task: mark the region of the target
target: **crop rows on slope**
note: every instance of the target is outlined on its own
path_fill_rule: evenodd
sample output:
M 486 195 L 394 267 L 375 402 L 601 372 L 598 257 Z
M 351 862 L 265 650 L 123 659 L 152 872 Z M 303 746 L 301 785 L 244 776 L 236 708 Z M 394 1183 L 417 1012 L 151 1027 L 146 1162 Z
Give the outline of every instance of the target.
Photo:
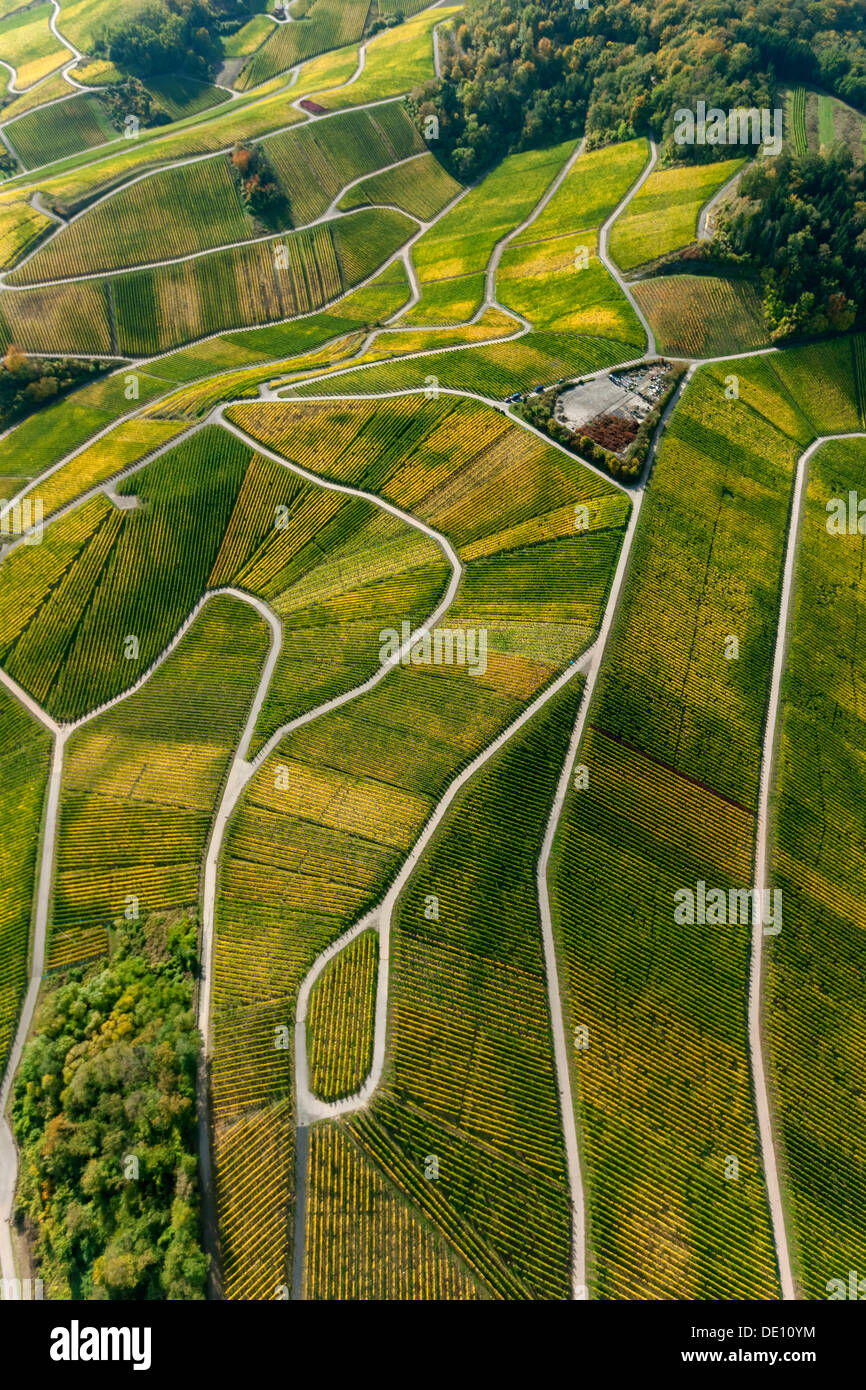
M 317 1127 L 311 1132 L 306 1206 L 307 1226 L 303 1295 L 304 1299 L 463 1301 L 489 1297 L 489 1292 L 458 1263 L 445 1242 L 402 1199 L 341 1127 L 329 1124 Z M 341 1210 L 345 1219 L 337 1226 L 333 1219 L 335 1210 Z
M 8 198 L 0 204 L 0 268 L 4 269 L 28 251 L 48 231 L 55 227 L 53 221 L 31 205 L 24 196 L 16 198 Z
M 565 333 L 532 332 L 510 341 L 452 351 L 429 351 L 403 362 L 399 360 L 346 371 L 292 388 L 295 395 L 307 397 L 332 394 L 369 395 L 398 390 L 431 391 L 437 387 L 474 392 L 501 401 L 516 391 L 531 391 L 538 385 L 548 386 L 636 358 L 635 345 L 607 338 Z
M 751 282 L 703 275 L 666 275 L 636 283 L 633 287 L 635 297 L 652 325 L 660 351 L 676 355 L 711 357 L 730 352 L 747 351 L 768 344 L 768 335 L 758 294 Z
M 16 343 L 28 351 L 139 355 L 157 354 L 208 335 L 310 314 L 371 275 L 415 231 L 415 224 L 397 210 L 362 209 L 336 221 L 162 266 L 119 274 L 103 281 L 99 278 L 16 290 L 0 290 L 0 344 Z
M 39 287 L 24 291 L 0 289 L 0 346 L 5 348 L 13 343 L 30 352 L 111 356 L 118 350 L 112 336 L 106 285 L 97 279 L 81 282 Z
M 829 533 L 827 502 L 862 492 L 866 468 L 866 445 L 862 440 L 826 445 L 812 458 L 798 554 L 778 748 L 777 809 L 770 856 L 773 880 L 783 893 L 784 929 L 772 942 L 767 981 L 767 1030 L 784 1165 L 787 1171 L 792 1244 L 802 1297 L 824 1300 L 832 1290 L 830 1282 L 866 1265 L 866 1132 L 862 1102 L 862 1079 L 866 1062 L 866 1020 L 863 1001 L 866 977 L 863 820 L 866 732 L 862 703 L 863 535 Z
M 646 162 L 647 149 L 645 140 L 634 140 L 622 145 L 580 156 L 542 213 L 505 248 L 497 273 L 497 298 L 530 320 L 536 329 L 608 337 L 639 350 L 644 344 L 644 331 L 623 294 L 597 257 L 597 231 L 631 186 Z
M 113 431 L 82 451 L 48 478 L 34 486 L 28 495 L 32 502 L 41 501 L 45 519 L 91 488 L 110 479 L 129 465 L 157 450 L 186 428 L 186 421 L 160 420 L 136 417 L 120 422 Z
M 15 85 L 19 91 L 24 91 L 52 73 L 71 57 L 70 50 L 54 36 L 49 24 L 52 14 L 52 5 L 45 3 L 23 8 L 0 21 L 0 57 L 15 69 Z M 4 73 L 4 82 L 9 80 Z
M 221 156 L 180 165 L 137 180 L 84 212 L 55 234 L 37 254 L 10 276 L 10 282 L 19 285 L 131 267 L 143 263 L 171 258 L 250 238 L 254 234 L 252 222 L 245 213 L 229 160 Z
M 358 1128 L 373 1155 L 378 1125 L 387 1133 L 403 1159 L 397 1183 L 501 1297 L 510 1295 L 517 1280 L 527 1297 L 569 1298 L 571 1262 L 570 1209 L 535 883 L 537 858 L 580 695 L 576 685 L 560 695 L 478 775 L 445 821 L 402 897 L 394 921 L 388 1074 L 382 1094 L 372 1103 L 372 1125 Z M 485 1249 L 487 1260 L 473 1259 L 464 1239 L 468 1230 Z M 429 1154 L 439 1159 L 434 1180 L 424 1174 Z
M 315 1094 L 327 1101 L 356 1093 L 366 1076 L 372 1060 L 378 949 L 378 935 L 366 930 L 337 955 L 317 982 L 311 994 L 308 1019 L 310 1087 Z
M 569 792 L 556 850 L 554 904 L 571 1024 L 588 1029 L 588 1046 L 576 1049 L 577 1102 L 585 1161 L 595 1295 L 605 1298 L 777 1298 L 777 1275 L 753 1109 L 744 1009 L 749 979 L 750 919 L 703 925 L 674 920 L 677 891 L 750 888 L 760 751 L 778 615 L 781 568 L 795 460 L 814 434 L 814 426 L 781 383 L 812 375 L 812 400 L 832 393 L 839 360 L 811 349 L 802 353 L 702 369 L 677 408 L 659 452 L 613 641 L 578 759 L 587 779 Z M 725 398 L 736 375 L 739 397 Z
M 403 620 L 418 624 L 434 609 L 447 581 L 447 567 L 437 545 L 396 518 L 383 515 L 373 504 L 307 484 L 272 460 L 254 459 L 235 507 L 209 581 L 210 587 L 231 583 L 266 597 L 283 621 L 283 643 L 256 730 L 254 752 L 280 725 L 369 678 L 378 667 L 381 630 Z
M 303 17 L 287 24 L 276 26 L 273 33 L 246 63 L 236 85 L 242 90 L 260 85 L 297 64 L 328 50 L 356 42 L 362 35 L 370 6 L 370 0 L 312 0 Z
M 4 127 L 5 133 L 26 169 L 31 169 L 86 149 L 94 148 L 119 135 L 112 127 L 105 108 L 93 95 L 81 93 L 64 101 L 51 103 L 25 115 Z
M 341 199 L 340 207 L 346 209 L 367 204 L 382 204 L 395 205 L 425 221 L 432 220 L 460 191 L 460 186 L 438 162 L 429 151 L 396 168 L 388 170 L 365 179 Z
M 452 776 L 495 737 L 533 696 L 585 646 L 600 613 L 628 505 L 609 484 L 587 474 L 580 465 L 472 403 L 431 402 L 419 413 L 417 403 L 373 408 L 264 406 L 286 455 L 379 491 L 481 554 L 466 566 L 466 600 L 448 612 L 451 629 L 488 627 L 491 635 L 484 669 L 419 661 L 399 666 L 366 695 L 290 734 L 256 772 L 230 829 L 224 855 L 214 963 L 214 1034 L 228 1043 L 214 1049 L 213 1080 L 215 1102 L 224 1121 L 284 1096 L 291 1085 L 290 1067 L 273 1063 L 263 1084 L 261 1067 L 243 1057 L 264 1057 L 273 1044 L 275 1020 L 288 1028 L 298 987 L 320 951 L 378 901 Z M 602 512 L 612 496 L 620 502 L 592 534 L 574 538 L 574 500 L 586 493 Z M 558 541 L 536 546 L 513 528 L 530 527 L 538 514 L 560 513 Z M 255 427 L 255 412 L 242 418 L 247 429 Z
M 212 598 L 174 651 L 141 690 L 76 731 L 67 747 L 57 842 L 57 862 L 48 966 L 64 966 L 105 948 L 105 927 L 130 911 L 142 915 L 197 906 L 200 867 L 219 789 L 248 711 L 267 650 L 268 632 L 260 616 L 228 595 Z
M 616 220 L 611 231 L 610 246 L 611 256 L 621 270 L 629 271 L 687 245 L 695 239 L 700 209 L 744 163 L 742 156 L 719 163 L 677 166 L 667 169 L 656 169 Z
M 249 460 L 249 451 L 222 432 L 208 429 L 150 464 L 118 488 L 143 504 L 122 513 L 101 498 L 57 521 L 36 548 L 19 547 L 0 565 L 0 592 L 6 620 L 0 645 L 4 667 L 60 720 L 74 720 L 134 683 L 165 648 L 202 593 Z
M 293 1208 L 295 1135 L 290 1103 L 285 1101 L 241 1119 L 230 1126 L 217 1126 L 214 1137 L 215 1188 L 221 1217 L 220 1263 L 225 1298 L 268 1300 L 285 1297 L 291 1286 L 291 1237 Z
M 507 157 L 416 242 L 412 254 L 422 291 L 421 301 L 406 314 L 406 325 L 436 325 L 469 318 L 482 301 L 486 266 L 497 242 L 527 217 L 575 148 L 572 140 L 549 149 L 528 151 Z M 471 301 L 465 304 L 462 299 L 471 278 Z
M 263 142 L 263 147 L 288 200 L 293 224 L 300 225 L 324 214 L 342 189 L 355 179 L 425 150 L 424 143 L 402 103 L 396 102 L 369 111 L 351 111 L 270 137 Z
M 253 239 L 262 229 L 243 206 L 235 171 L 225 153 L 190 161 L 139 177 L 87 208 L 50 238 L 34 256 L 12 274 L 10 283 L 19 286 L 87 274 L 128 269 Z M 402 103 L 396 102 L 371 111 L 348 111 L 324 122 L 285 130 L 264 140 L 262 147 L 288 205 L 279 210 L 287 228 L 309 222 L 322 215 L 346 183 L 424 150 L 424 144 Z M 22 119 L 35 122 L 41 111 Z
M 32 719 L 4 687 L 0 692 L 0 865 L 0 1078 L 4 1070 L 27 980 L 27 958 L 43 803 L 50 759 L 50 734 Z

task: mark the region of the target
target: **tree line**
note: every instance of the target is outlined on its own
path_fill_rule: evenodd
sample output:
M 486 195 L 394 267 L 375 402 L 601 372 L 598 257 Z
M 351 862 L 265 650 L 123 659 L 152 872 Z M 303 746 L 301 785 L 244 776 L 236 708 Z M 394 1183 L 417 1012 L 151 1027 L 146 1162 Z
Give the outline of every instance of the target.
M 421 117 L 436 115 L 439 125 L 438 153 L 459 179 L 473 180 L 507 153 L 557 142 L 586 132 L 590 147 L 652 133 L 662 142 L 662 157 L 702 161 L 730 156 L 725 146 L 677 146 L 673 140 L 675 111 L 694 107 L 699 98 L 726 111 L 737 107 L 777 108 L 780 82 L 819 85 L 857 106 L 866 107 L 866 0 L 671 0 L 588 0 L 584 9 L 570 0 L 520 6 L 508 0 L 469 0 L 451 39 L 441 33 L 442 76 L 414 96 Z

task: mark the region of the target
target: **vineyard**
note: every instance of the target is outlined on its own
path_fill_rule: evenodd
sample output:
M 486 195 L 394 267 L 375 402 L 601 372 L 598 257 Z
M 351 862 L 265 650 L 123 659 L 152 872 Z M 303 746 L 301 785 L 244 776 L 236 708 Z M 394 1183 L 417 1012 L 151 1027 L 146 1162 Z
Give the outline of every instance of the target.
M 242 90 L 260 85 L 297 64 L 326 51 L 356 42 L 361 38 L 370 8 L 369 0 L 312 0 L 303 17 L 296 22 L 272 27 L 272 33 L 253 54 L 242 70 L 236 85 Z
M 344 195 L 340 202 L 340 208 L 347 209 L 368 204 L 385 204 L 396 205 L 421 220 L 428 221 L 441 212 L 461 191 L 461 187 L 442 167 L 431 153 L 424 153 L 397 168 L 373 176 L 364 180 Z
M 118 132 L 114 130 L 101 103 L 90 94 L 82 94 L 63 101 L 42 107 L 4 126 L 4 134 L 15 150 L 25 168 L 31 169 L 100 145 L 118 136 Z
M 333 1100 L 357 1092 L 366 1077 L 372 1060 L 378 936 L 367 930 L 337 955 L 317 984 L 311 997 L 308 1019 L 310 1081 L 313 1092 L 324 1100 Z
M 616 220 L 611 231 L 610 248 L 612 258 L 623 271 L 629 271 L 660 258 L 694 241 L 701 207 L 744 165 L 744 158 L 702 165 L 689 165 L 654 171 L 625 210 Z
M 778 810 L 771 865 L 785 902 L 784 931 L 774 940 L 768 976 L 767 1029 L 802 1286 L 805 1298 L 826 1298 L 828 1279 L 866 1259 L 862 1214 L 866 1187 L 866 1133 L 860 1094 L 866 1034 L 863 1006 L 864 947 L 863 776 L 866 730 L 857 695 L 863 666 L 857 635 L 861 619 L 863 536 L 833 534 L 827 530 L 827 502 L 862 487 L 864 472 L 863 440 L 825 445 L 811 460 L 799 551 L 779 747 Z
M 672 355 L 711 357 L 768 346 L 768 336 L 757 291 L 750 282 L 700 275 L 665 275 L 637 282 L 633 287 L 635 297 L 652 325 L 659 350 Z
M 31 896 L 36 880 L 37 855 L 44 798 L 50 759 L 50 737 L 4 689 L 0 689 L 0 770 L 0 824 L 2 831 L 0 838 L 0 1030 L 0 1075 L 5 1068 L 8 1051 L 11 1045 L 26 984 L 29 934 L 31 922 Z
M 119 493 L 138 498 L 139 506 L 120 512 L 101 496 L 51 526 L 39 547 L 17 549 L 0 565 L 0 591 L 6 617 L 0 638 L 4 668 L 57 718 L 71 721 L 112 698 L 137 680 L 163 651 L 204 590 L 249 459 L 249 452 L 228 436 L 214 429 L 200 434 L 150 464 L 117 488 Z M 137 584 L 130 587 L 128 575 L 136 574 Z M 129 635 L 137 640 L 130 656 Z
M 226 1124 L 288 1096 L 290 1057 L 274 1048 L 274 1026 L 291 1020 L 296 992 L 319 952 L 378 900 L 453 774 L 481 750 L 590 638 L 599 616 L 619 543 L 628 502 L 579 464 L 474 403 L 398 401 L 352 409 L 297 403 L 232 407 L 231 418 L 273 447 L 320 472 L 370 488 L 445 531 L 467 555 L 463 595 L 449 614 L 449 624 L 461 628 L 487 626 L 491 637 L 484 671 L 474 675 L 466 666 L 400 666 L 364 697 L 290 735 L 258 770 L 231 825 L 224 859 L 214 964 L 215 1039 L 213 1078 L 215 1110 Z M 587 535 L 574 536 L 574 497 L 584 497 L 594 519 Z M 224 1236 L 230 1242 L 243 1214 L 237 1212 Z
M 223 244 L 249 239 L 253 234 L 252 224 L 243 207 L 229 162 L 220 157 L 167 170 L 132 183 L 95 206 L 58 231 L 34 257 L 10 276 L 10 283 L 20 285 L 123 268 L 189 254 Z
M 417 325 L 456 321 L 454 301 L 427 303 L 428 286 L 459 296 L 472 277 L 471 298 L 462 317 L 469 317 L 480 304 L 484 290 L 483 274 L 497 241 L 526 218 L 573 151 L 572 141 L 550 150 L 532 151 L 508 157 L 463 198 L 414 244 L 412 256 L 422 289 L 422 301 L 405 316 L 406 324 Z
M 607 337 L 640 351 L 644 343 L 644 331 L 627 301 L 597 256 L 597 231 L 634 182 L 646 161 L 645 141 L 633 141 L 613 149 L 581 155 L 540 216 L 508 245 L 498 267 L 497 292 L 499 300 L 530 320 L 537 330 Z
M 864 717 L 860 692 L 864 541 L 856 520 L 866 461 L 866 332 L 771 344 L 761 301 L 793 288 L 775 240 L 778 282 L 732 257 L 701 274 L 701 211 L 756 152 L 674 164 L 666 101 L 702 72 L 746 96 L 755 56 L 705 14 L 694 52 L 670 47 L 681 17 L 432 6 L 420 0 L 290 0 L 286 6 L 204 9 L 100 0 L 0 0 L 3 159 L 0 242 L 0 1079 L 20 1022 L 30 1041 L 14 1107 L 58 1107 L 39 1150 L 11 1146 L 0 1115 L 0 1283 L 25 1270 L 56 1292 L 55 1257 L 85 1266 L 84 1297 L 126 1297 L 158 1258 L 172 1292 L 233 1301 L 624 1301 L 768 1304 L 792 1296 L 824 1301 L 833 1279 L 866 1272 Z M 164 1116 L 161 1082 L 137 1081 L 141 1055 L 119 1036 L 97 1047 L 107 976 L 132 980 L 102 1034 L 135 1025 L 148 985 L 131 962 L 140 951 L 191 1049 L 163 1053 L 165 1068 L 188 1072 L 183 1121 L 200 1154 L 147 1147 L 164 1174 L 166 1228 L 146 1247 L 110 1222 L 134 1209 L 109 1167 L 135 1145 L 100 1139 L 66 1220 L 54 1221 L 67 1158 L 91 1123 Z M 784 106 L 786 153 L 851 152 L 840 236 L 864 176 L 864 118 L 856 107 L 862 34 L 832 21 L 795 55 L 786 90 L 768 57 L 761 99 Z M 85 1062 L 45 1025 L 44 983 L 57 999 L 90 990 Z M 784 902 L 784 930 L 763 937 L 748 900 L 762 863 Z M 115 1118 L 80 1100 L 123 1057 Z M 623 484 L 598 444 L 645 460 Z M 746 219 L 779 171 L 768 152 Z M 793 500 L 805 475 L 798 548 Z M 834 535 L 827 503 L 853 522 Z M 724 921 L 702 908 L 714 888 Z M 789 322 L 807 322 L 806 290 Z
M 789 127 L 791 131 L 795 151 L 798 156 L 806 155 L 808 148 L 808 141 L 806 127 L 806 91 L 804 87 L 796 86 L 791 93 L 789 100 Z
M 596 1267 L 595 1297 L 777 1297 L 776 1273 L 755 1130 L 741 1008 L 747 989 L 749 929 L 745 922 L 721 927 L 675 925 L 674 893 L 700 881 L 725 888 L 750 885 L 761 739 L 778 609 L 778 589 L 794 462 L 816 430 L 782 377 L 809 389 L 810 402 L 833 399 L 844 344 L 829 344 L 829 352 L 812 350 L 704 368 L 689 387 L 668 429 L 657 462 L 613 643 L 578 759 L 587 769 L 586 785 L 570 792 L 555 855 L 555 923 L 568 974 L 567 1009 L 589 1029 L 589 1045 L 574 1057 Z M 739 1154 L 739 1180 L 725 1181 L 726 1155 Z M 616 858 L 615 888 L 606 867 Z M 725 394 L 734 374 L 738 395 Z
M 158 353 L 214 333 L 308 314 L 339 298 L 344 291 L 369 277 L 410 236 L 415 224 L 395 210 L 362 210 L 311 228 L 162 267 L 116 276 L 110 283 L 120 351 L 133 355 Z M 0 316 L 7 303 L 0 294 Z
M 372 111 L 348 112 L 297 130 L 290 130 L 264 140 L 263 146 L 287 199 L 294 226 L 311 221 L 325 213 L 346 185 L 371 172 L 423 151 L 423 142 L 401 103 L 392 103 Z
M 532 332 L 516 340 L 483 347 L 470 347 L 460 353 L 431 351 L 404 364 L 397 361 L 342 371 L 337 375 L 309 385 L 300 384 L 292 389 L 297 396 L 326 395 L 336 390 L 350 395 L 399 390 L 423 391 L 433 378 L 443 387 L 476 392 L 496 400 L 502 400 L 513 392 L 531 390 L 538 384 L 547 384 L 588 373 L 634 357 L 634 347 L 609 338 L 541 332 Z M 408 324 L 415 321 L 410 313 L 401 321 Z
M 390 1073 L 369 1117 L 350 1124 L 354 1136 L 408 1200 L 415 1203 L 481 1279 L 500 1297 L 568 1298 L 570 1259 L 570 1223 L 561 1121 L 556 1090 L 535 887 L 535 869 L 550 804 L 575 715 L 579 691 L 566 690 L 478 776 L 445 822 L 402 897 L 393 926 Z
M 178 646 L 142 689 L 75 732 L 67 748 L 57 847 L 57 866 L 49 950 L 49 969 L 62 968 L 105 950 L 105 929 L 118 917 L 197 908 L 200 868 L 216 798 L 247 714 L 267 650 L 267 628 L 259 616 L 231 597 L 211 599 Z M 214 668 L 220 672 L 218 689 L 213 682 Z
M 308 1228 L 303 1295 L 305 1299 L 469 1300 L 489 1297 L 489 1293 L 456 1259 L 446 1243 L 397 1194 L 381 1172 L 340 1126 L 326 1125 L 312 1131 L 308 1169 Z M 343 1218 L 338 1224 L 334 1218 L 337 1211 Z
M 18 10 L 0 21 L 0 57 L 15 69 L 15 85 L 18 91 L 23 91 L 45 78 L 73 56 L 66 46 L 56 40 L 49 27 L 49 21 L 53 13 L 51 4 L 45 3 Z

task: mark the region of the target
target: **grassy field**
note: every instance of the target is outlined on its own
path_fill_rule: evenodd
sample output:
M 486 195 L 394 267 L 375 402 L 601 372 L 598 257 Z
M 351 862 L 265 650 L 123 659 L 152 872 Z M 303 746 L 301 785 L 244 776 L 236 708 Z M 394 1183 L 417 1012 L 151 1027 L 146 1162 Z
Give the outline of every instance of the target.
M 610 238 L 610 254 L 622 271 L 631 271 L 692 242 L 695 238 L 700 209 L 714 194 L 745 162 L 741 157 L 717 163 L 655 170 L 613 225 Z
M 861 1097 L 866 1031 L 861 982 L 864 972 L 864 854 L 862 830 L 866 729 L 858 695 L 864 667 L 858 638 L 863 602 L 863 536 L 829 534 L 827 503 L 862 488 L 866 446 L 861 440 L 825 445 L 811 460 L 800 538 L 779 737 L 779 764 L 771 873 L 784 898 L 784 929 L 772 942 L 767 979 L 766 1026 L 783 1159 L 787 1177 L 795 1267 L 804 1299 L 826 1299 L 829 1282 L 866 1263 L 866 1241 L 862 1217 L 866 1195 L 866 1130 Z
M 666 275 L 637 282 L 634 286 L 635 297 L 653 328 L 659 350 L 674 356 L 714 357 L 770 345 L 758 293 L 750 282 L 702 275 Z

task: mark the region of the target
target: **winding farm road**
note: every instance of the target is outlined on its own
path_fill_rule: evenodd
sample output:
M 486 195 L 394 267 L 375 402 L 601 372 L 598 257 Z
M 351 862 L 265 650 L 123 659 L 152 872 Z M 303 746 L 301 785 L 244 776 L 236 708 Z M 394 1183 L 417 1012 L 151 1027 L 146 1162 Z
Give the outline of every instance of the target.
M 777 750 L 781 685 L 783 679 L 800 528 L 809 462 L 819 448 L 834 440 L 866 438 L 864 430 L 817 437 L 800 456 L 796 469 L 784 563 L 777 632 L 762 751 L 754 863 L 754 885 L 756 892 L 756 910 L 753 915 L 748 1013 L 749 1043 L 759 1134 L 783 1299 L 787 1301 L 797 1298 L 790 1259 L 765 1066 L 762 1023 L 763 936 L 776 934 L 776 929 L 764 927 L 762 919 L 762 892 L 769 887 L 768 876 L 771 795 Z
M 640 483 L 620 489 L 633 497 L 631 513 L 596 641 L 452 782 L 412 849 L 387 896 L 320 955 L 301 986 L 295 1021 L 299 1140 L 310 1123 L 364 1107 L 378 1087 L 386 1056 L 390 935 L 394 905 L 460 788 L 565 684 L 581 672 L 587 680 L 546 830 L 536 874 L 549 1001 L 573 1215 L 573 1297 L 586 1298 L 585 1208 L 572 1087 L 573 1050 L 568 1045 L 563 1018 L 547 878 L 551 854 L 585 723 L 630 561 L 644 491 L 656 448 L 680 395 L 701 361 L 728 361 L 777 351 L 772 347 L 710 359 L 690 359 L 688 370 L 659 421 Z M 64 747 L 73 730 L 133 694 L 168 657 L 210 597 L 227 593 L 255 607 L 272 628 L 271 648 L 214 819 L 205 862 L 202 905 L 203 969 L 197 1017 L 205 1044 L 199 1078 L 200 1150 L 209 1249 L 217 1249 L 208 1123 L 207 1080 L 214 922 L 219 860 L 230 818 L 252 776 L 287 734 L 372 689 L 449 609 L 463 576 L 458 556 L 444 536 L 371 493 L 323 479 L 269 450 L 223 417 L 228 401 L 160 448 L 52 515 L 47 525 L 94 493 L 105 490 L 208 424 L 217 423 L 259 452 L 317 486 L 359 497 L 390 512 L 437 542 L 452 567 L 448 590 L 425 626 L 413 633 L 397 655 L 365 682 L 279 728 L 252 761 L 247 758 L 257 722 L 278 661 L 282 638 L 280 619 L 261 601 L 234 589 L 206 593 L 160 657 L 135 685 L 71 726 L 59 726 L 0 670 L 0 681 L 55 735 L 39 871 L 32 965 L 24 1007 L 0 1093 L 0 1269 L 5 1279 L 15 1275 L 9 1226 L 18 1160 L 4 1111 L 35 1007 L 43 969 Z M 322 1102 L 309 1090 L 305 1022 L 311 989 L 327 963 L 357 935 L 372 926 L 380 936 L 373 1063 L 362 1088 L 352 1097 L 333 1103 Z M 749 1044 L 759 1128 L 784 1299 L 794 1298 L 761 1043 L 761 961 L 763 930 L 758 922 L 752 938 L 749 1002 Z M 796 554 L 798 520 L 809 457 L 829 438 L 863 437 L 857 433 L 817 439 L 801 456 L 797 469 L 761 772 L 761 789 L 755 853 L 755 885 L 761 887 L 766 879 L 770 785 L 785 641 Z M 616 366 L 633 365 L 657 353 L 652 329 L 608 251 L 610 227 L 656 167 L 657 149 L 653 141 L 647 166 L 599 230 L 598 256 L 635 311 L 647 335 L 646 354 Z M 555 193 L 584 148 L 582 141 L 527 219 L 497 243 L 486 268 L 484 307 L 495 307 L 519 319 L 521 337 L 531 326 L 495 299 L 496 272 L 505 246 L 537 217 Z M 421 297 L 410 246 L 433 222 L 424 225 L 387 263 L 402 259 L 409 275 L 413 304 Z M 141 414 L 140 406 L 112 422 L 40 476 L 47 477 L 122 422 Z M 441 393 L 474 398 L 502 411 L 523 428 L 541 434 L 490 397 L 440 387 Z M 370 399 L 370 395 L 311 397 L 313 401 Z M 160 167 L 174 167 L 214 157 L 212 152 Z M 361 45 L 358 68 L 347 86 L 363 72 L 366 45 Z M 412 394 L 422 388 L 380 393 L 380 399 Z M 407 359 L 428 357 L 433 348 L 403 355 Z M 309 378 L 304 382 L 340 378 L 338 372 Z M 303 1230 L 302 1188 L 299 1184 L 299 1229 Z M 395 100 L 391 97 L 353 109 L 368 109 Z M 583 377 L 586 381 L 612 370 L 604 367 Z M 437 351 L 464 351 L 475 343 Z M 310 119 L 327 119 L 341 112 L 330 112 Z M 584 460 L 587 469 L 610 479 Z M 438 217 L 465 195 L 465 189 Z M 151 169 L 130 182 L 160 171 Z M 365 284 L 383 273 L 380 266 Z
M 644 312 L 636 300 L 630 285 L 624 278 L 609 252 L 609 236 L 614 223 L 626 207 L 636 195 L 654 170 L 658 159 L 658 148 L 654 139 L 650 139 L 650 157 L 643 171 L 602 225 L 599 231 L 598 242 L 598 256 L 628 301 L 642 325 L 647 336 L 646 357 L 655 357 L 657 350 L 654 333 Z
M 263 602 L 242 591 L 228 587 L 209 591 L 202 597 L 158 657 L 133 685 L 73 723 L 60 724 L 49 716 L 0 668 L 0 681 L 54 737 L 51 767 L 47 791 L 45 817 L 40 849 L 38 883 L 30 975 L 15 1037 L 0 1086 L 0 1279 L 13 1280 L 16 1276 L 11 1227 L 18 1167 L 17 1150 L 7 1116 L 7 1108 L 13 1082 L 33 1020 L 44 973 L 46 943 L 56 847 L 58 814 L 66 743 L 77 730 L 135 694 L 170 657 L 208 602 L 218 596 L 228 596 L 254 606 L 272 626 L 279 622 Z M 267 689 L 261 682 L 239 747 L 246 748 Z M 269 684 L 276 656 L 273 650 L 264 670 Z

